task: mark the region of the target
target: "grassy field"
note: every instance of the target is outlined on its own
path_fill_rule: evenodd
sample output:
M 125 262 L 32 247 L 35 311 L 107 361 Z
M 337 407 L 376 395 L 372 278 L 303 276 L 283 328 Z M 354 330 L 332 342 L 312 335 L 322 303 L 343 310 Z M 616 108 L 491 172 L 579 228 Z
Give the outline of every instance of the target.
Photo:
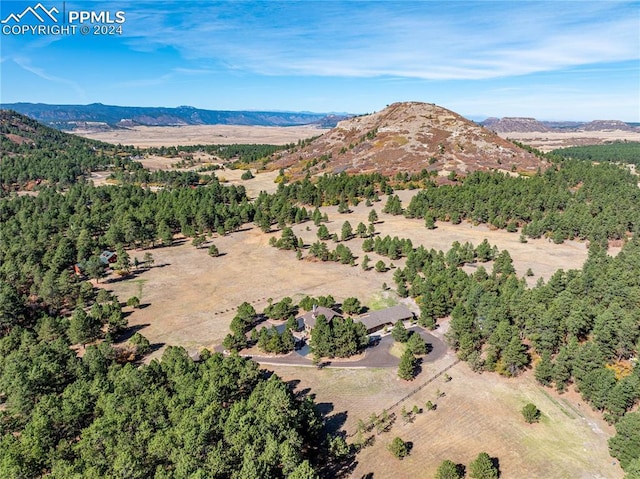
M 449 381 L 437 373 L 454 363 L 453 355 L 448 356 L 429 366 L 412 382 L 401 381 L 391 370 L 321 370 L 305 368 L 268 367 L 293 384 L 301 393 L 312 394 L 332 425 L 342 425 L 353 441 L 359 418 L 366 422 L 372 413 L 380 415 L 385 408 L 397 418 L 389 431 L 375 436 L 373 445 L 363 449 L 356 457 L 356 466 L 349 477 L 356 478 L 433 478 L 439 464 L 445 459 L 467 465 L 482 451 L 498 459 L 502 479 L 559 479 L 563 478 L 615 479 L 624 476 L 621 470 L 608 455 L 607 440 L 613 431 L 598 415 L 583 405 L 575 392 L 559 397 L 555 391 L 541 388 L 529 373 L 514 379 L 503 378 L 495 374 L 475 374 L 463 363 L 456 364 L 446 372 L 453 378 Z M 401 461 L 394 458 L 385 448 L 395 435 L 412 443 L 411 455 Z M 520 411 L 527 402 L 533 402 L 543 413 L 539 424 L 526 424 Z M 400 412 L 403 406 L 410 411 L 416 405 L 424 410 L 407 424 L 402 420 Z M 428 400 L 438 405 L 433 412 L 423 408 Z M 429 383 L 412 395 L 423 383 Z M 404 398 L 394 409 L 390 407 Z
M 467 465 L 482 451 L 498 459 L 502 479 L 558 479 L 565 478 L 614 479 L 623 477 L 622 471 L 608 455 L 606 440 L 613 431 L 596 414 L 575 402 L 571 406 L 559 407 L 562 402 L 580 400 L 574 395 L 572 399 L 559 398 L 554 391 L 542 389 L 529 374 L 517 379 L 503 378 L 495 374 L 478 374 L 471 372 L 466 364 L 460 362 L 447 372 L 453 379 L 448 382 L 440 376 L 389 412 L 397 414 L 397 418 L 390 431 L 375 436 L 374 444 L 363 449 L 356 457 L 357 464 L 350 478 L 433 478 L 440 462 L 445 459 Z M 372 412 L 378 414 L 385 408 L 401 399 L 451 361 L 450 356 L 424 370 L 412 384 L 399 381 L 391 371 L 312 370 L 280 369 L 275 371 L 286 379 L 304 378 L 294 382 L 299 390 L 311 392 L 326 411 L 330 421 L 344 422 L 349 434 L 355 431 L 358 419 L 366 420 Z M 385 448 L 395 435 L 412 443 L 411 455 L 401 461 L 394 458 Z M 398 414 L 403 405 L 410 411 L 414 404 L 424 408 L 425 402 L 430 400 L 438 406 L 434 411 L 424 411 L 416 416 L 413 422 L 405 423 Z M 527 402 L 533 402 L 542 412 L 542 421 L 537 424 L 524 423 L 520 410 Z
M 393 268 L 383 274 L 373 270 L 363 271 L 359 264 L 364 256 L 361 239 L 353 239 L 345 243 L 358 257 L 354 266 L 298 260 L 293 252 L 278 250 L 268 245 L 269 238 L 281 236 L 279 231 L 265 234 L 252 226 L 246 229 L 223 237 L 214 236 L 211 240 L 223 255 L 214 259 L 207 254 L 207 244 L 201 249 L 194 248 L 188 239 L 179 240 L 175 246 L 151 249 L 156 265 L 133 278 L 104 283 L 104 287 L 111 290 L 123 300 L 140 293 L 140 280 L 144 281 L 142 292 L 146 307 L 132 312 L 128 321 L 153 343 L 179 344 L 193 350 L 220 344 L 228 331 L 228 327 L 238 305 L 247 300 L 260 312 L 268 305 L 268 299 L 278 300 L 286 296 L 300 299 L 306 295 L 317 296 L 331 294 L 339 301 L 354 296 L 371 309 L 380 309 L 397 303 L 398 298 L 392 290 L 384 290 L 384 285 L 394 289 Z M 447 250 L 453 241 L 469 241 L 476 245 L 486 238 L 501 249 L 509 249 L 518 275 L 524 275 L 527 268 L 532 268 L 536 276 L 528 278 L 532 285 L 540 277 L 547 279 L 559 268 L 579 268 L 587 257 L 586 245 L 574 241 L 559 245 L 540 239 L 524 244 L 519 242 L 517 233 L 489 230 L 485 227 L 460 224 L 439 223 L 436 230 L 427 230 L 420 220 L 388 215 L 381 213 L 384 202 L 374 205 L 381 219 L 375 228 L 380 234 L 409 238 L 417 245 Z M 336 206 L 322 208 L 329 216 L 328 231 L 339 233 L 344 221 L 348 220 L 354 229 L 360 221 L 366 223 L 370 209 L 362 203 L 349 214 L 338 214 Z M 316 227 L 310 222 L 293 226 L 293 231 L 308 245 L 317 240 Z M 372 265 L 381 258 L 390 267 L 391 260 L 368 252 Z M 129 255 L 141 258 L 145 252 L 133 250 Z M 405 203 L 413 192 L 400 191 Z M 393 262 L 398 267 L 404 266 L 404 258 Z M 336 248 L 329 240 L 329 248 Z M 154 355 L 162 354 L 160 348 Z

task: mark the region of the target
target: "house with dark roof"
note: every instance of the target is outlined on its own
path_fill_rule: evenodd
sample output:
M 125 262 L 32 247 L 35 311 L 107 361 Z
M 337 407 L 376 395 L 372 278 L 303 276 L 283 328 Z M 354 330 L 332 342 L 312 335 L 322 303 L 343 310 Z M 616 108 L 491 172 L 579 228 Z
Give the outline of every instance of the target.
M 314 328 L 318 317 L 322 314 L 328 322 L 331 322 L 334 317 L 342 317 L 342 315 L 335 311 L 329 308 L 321 306 L 314 305 L 312 310 L 306 313 L 298 319 L 301 319 L 304 325 L 305 329 L 309 331 Z
M 100 260 L 103 264 L 108 265 L 116 262 L 117 260 L 117 254 L 114 252 L 110 252 L 112 251 L 104 250 L 100 255 Z
M 369 312 L 356 319 L 365 325 L 368 334 L 371 334 L 380 330 L 387 326 L 392 326 L 399 320 L 405 321 L 414 319 L 414 314 L 404 305 L 400 304 L 389 308 Z

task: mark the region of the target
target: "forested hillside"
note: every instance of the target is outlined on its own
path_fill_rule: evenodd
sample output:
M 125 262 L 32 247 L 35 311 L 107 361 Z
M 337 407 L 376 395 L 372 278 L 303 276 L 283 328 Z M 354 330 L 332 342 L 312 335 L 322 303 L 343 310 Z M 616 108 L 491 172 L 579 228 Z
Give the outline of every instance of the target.
M 321 420 L 311 400 L 295 398 L 285 383 L 260 371 L 256 363 L 236 356 L 224 358 L 220 354 L 204 355 L 200 363 L 195 363 L 182 348 L 168 348 L 160 362 L 154 361 L 148 366 L 120 365 L 114 361 L 112 351 L 106 343 L 88 348 L 82 359 L 76 357 L 61 333 L 54 337 L 45 335 L 42 327 L 36 332 L 16 328 L 0 341 L 0 387 L 7 401 L 8 409 L 1 414 L 0 476 L 6 478 L 49 476 L 62 479 L 93 477 L 161 478 L 182 477 L 227 477 L 251 479 L 259 477 L 313 478 L 318 463 L 330 461 L 325 452 Z
M 634 365 L 640 345 L 640 241 L 635 239 L 628 243 L 616 257 L 610 257 L 597 243 L 591 247 L 589 257 L 582 270 L 557 271 L 546 284 L 541 279 L 534 288 L 527 288 L 525 281 L 517 278 L 507 250 L 496 255 L 489 245 L 484 243 L 475 248 L 465 245 L 456 245 L 445 254 L 420 247 L 408 254 L 406 267 L 397 269 L 394 275 L 399 291 L 416 298 L 422 312 L 420 322 L 432 328 L 440 317 L 451 316 L 448 338 L 460 358 L 466 361 L 476 370 L 495 371 L 508 376 L 517 375 L 533 363 L 536 367 L 536 378 L 544 385 L 554 385 L 561 392 L 574 382 L 585 399 L 595 408 L 607 412 L 606 416 L 612 423 L 625 414 L 640 397 L 640 370 Z M 458 268 L 461 264 L 487 261 L 494 258 L 493 268 L 489 271 L 480 265 L 474 274 L 467 274 Z
M 99 169 L 105 169 L 110 165 L 120 165 L 126 162 L 135 149 L 111 145 L 70 135 L 45 126 L 27 117 L 8 110 L 0 110 L 0 149 L 2 153 L 0 161 L 0 186 L 1 190 L 18 189 L 30 181 L 46 182 L 64 186 L 74 183 L 80 176 Z
M 640 351 L 640 240 L 636 237 L 627 243 L 617 256 L 611 257 L 596 242 L 590 247 L 588 260 L 581 270 L 557 271 L 547 283 L 540 280 L 534 288 L 528 288 L 524 279 L 517 279 L 507 250 L 495 255 L 489 245 L 483 243 L 475 249 L 469 245 L 456 245 L 445 254 L 420 247 L 408 254 L 406 267 L 397 269 L 394 274 L 399 294 L 414 296 L 421 309 L 420 324 L 434 328 L 439 318 L 451 317 L 447 339 L 462 360 L 467 361 L 474 371 L 493 371 L 506 376 L 514 376 L 533 366 L 537 380 L 544 386 L 551 386 L 562 392 L 572 385 L 593 408 L 602 412 L 607 421 L 620 424 L 617 435 L 610 441 L 611 453 L 628 472 L 640 470 L 640 429 L 631 429 L 628 424 L 637 424 L 638 412 L 631 412 L 640 400 L 640 369 L 637 358 Z M 460 264 L 485 261 L 495 259 L 490 272 L 480 265 L 474 274 L 466 274 L 459 268 Z
M 2 108 L 15 110 L 45 124 L 64 129 L 72 129 L 83 123 L 98 123 L 103 127 L 107 126 L 116 127 L 140 125 L 161 126 L 190 125 L 242 125 L 285 126 L 314 124 L 332 127 L 345 116 L 321 113 L 290 112 L 205 110 L 189 106 L 182 106 L 174 108 L 166 107 L 139 107 L 106 105 L 99 103 L 84 105 L 52 105 L 37 103 L 13 103 L 0 105 Z

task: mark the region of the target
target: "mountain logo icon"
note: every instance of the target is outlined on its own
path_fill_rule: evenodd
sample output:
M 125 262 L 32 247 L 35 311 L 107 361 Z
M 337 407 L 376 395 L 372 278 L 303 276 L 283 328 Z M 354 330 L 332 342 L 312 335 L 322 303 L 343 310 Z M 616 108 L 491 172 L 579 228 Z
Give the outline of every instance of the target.
M 0 23 L 6 24 L 12 21 L 19 24 L 27 14 L 31 14 L 34 17 L 41 23 L 45 23 L 47 17 L 57 24 L 58 20 L 54 14 L 59 14 L 59 10 L 55 7 L 48 9 L 44 7 L 40 2 L 33 7 L 30 6 L 26 8 L 20 14 L 12 13 L 10 14 L 4 19 Z

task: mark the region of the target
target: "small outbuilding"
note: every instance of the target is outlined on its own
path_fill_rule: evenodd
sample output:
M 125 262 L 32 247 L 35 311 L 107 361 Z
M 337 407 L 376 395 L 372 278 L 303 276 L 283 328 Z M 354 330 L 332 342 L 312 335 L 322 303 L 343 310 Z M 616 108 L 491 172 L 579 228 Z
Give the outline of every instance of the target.
M 111 251 L 105 250 L 100 255 L 100 260 L 103 264 L 108 265 L 116 262 L 117 260 L 117 255 L 116 253 Z

